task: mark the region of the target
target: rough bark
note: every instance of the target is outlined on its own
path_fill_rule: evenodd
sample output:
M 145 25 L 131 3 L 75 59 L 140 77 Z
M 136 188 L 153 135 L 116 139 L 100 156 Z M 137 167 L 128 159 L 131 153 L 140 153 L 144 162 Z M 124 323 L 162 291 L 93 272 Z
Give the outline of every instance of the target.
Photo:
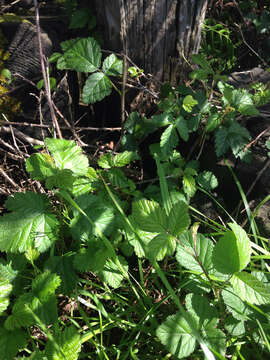
M 139 66 L 143 68 L 146 73 L 150 73 L 158 79 L 162 81 L 168 80 L 173 81 L 177 81 L 182 78 L 186 70 L 186 60 L 190 60 L 190 55 L 198 51 L 200 45 L 201 35 L 200 37 L 202 23 L 204 19 L 208 0 L 96 0 L 96 6 L 98 22 L 103 25 L 102 29 L 105 39 L 105 48 L 115 51 L 123 51 Z

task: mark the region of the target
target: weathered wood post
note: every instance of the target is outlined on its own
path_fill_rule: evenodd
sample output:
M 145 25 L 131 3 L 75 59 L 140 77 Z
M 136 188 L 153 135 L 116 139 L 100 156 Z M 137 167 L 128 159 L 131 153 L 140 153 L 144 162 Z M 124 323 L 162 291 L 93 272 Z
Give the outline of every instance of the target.
M 161 81 L 168 81 L 175 83 L 187 77 L 187 69 L 190 71 L 185 60 L 189 60 L 192 53 L 196 53 L 199 49 L 201 38 L 201 30 L 207 7 L 207 0 L 95 0 L 98 22 L 103 26 L 102 30 L 105 41 L 105 48 L 114 51 L 122 51 L 132 59 L 138 66 L 143 68 L 145 72 L 151 74 Z

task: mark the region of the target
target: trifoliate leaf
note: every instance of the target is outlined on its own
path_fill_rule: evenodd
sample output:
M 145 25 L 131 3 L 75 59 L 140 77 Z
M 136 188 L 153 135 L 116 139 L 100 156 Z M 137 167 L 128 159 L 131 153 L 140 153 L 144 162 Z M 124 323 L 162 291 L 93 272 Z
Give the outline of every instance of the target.
M 121 283 L 124 278 L 122 273 L 117 265 L 113 259 L 108 259 L 105 265 L 103 270 L 98 273 L 102 281 L 106 282 L 107 284 L 113 288 L 118 288 L 121 284 Z M 124 258 L 120 256 L 118 258 L 122 266 L 127 273 L 128 270 L 128 265 Z
M 102 68 L 104 73 L 108 76 L 118 76 L 122 74 L 123 70 L 123 61 L 119 59 L 113 54 L 112 54 L 109 56 L 104 60 Z
M 107 96 L 111 94 L 112 89 L 112 85 L 110 80 L 109 79 L 104 73 L 99 72 L 93 74 L 89 76 L 85 83 L 84 88 L 83 86 L 82 99 L 83 103 L 87 104 L 91 104 L 101 100 Z
M 81 349 L 81 341 L 80 336 L 78 331 L 75 327 L 71 326 L 65 328 L 64 331 L 54 334 L 53 337 L 55 343 L 53 343 L 49 340 L 46 345 L 45 353 L 48 358 L 52 360 L 77 360 Z
M 192 112 L 193 107 L 198 104 L 198 101 L 195 99 L 194 99 L 192 95 L 189 95 L 185 96 L 185 97 L 183 101 L 183 105 L 182 105 L 184 110 L 189 113 Z
M 243 228 L 236 224 L 230 222 L 229 226 L 231 227 L 232 231 L 227 231 L 224 235 L 218 242 L 215 246 L 213 253 L 213 263 L 216 270 L 222 273 L 227 274 L 232 274 L 240 271 L 244 269 L 248 264 L 250 260 L 251 248 L 250 241 L 246 233 Z
M 218 185 L 218 181 L 215 175 L 210 171 L 204 171 L 198 175 L 197 179 L 197 183 L 204 189 L 208 191 L 210 191 L 217 187 Z
M 178 144 L 179 139 L 177 134 L 176 129 L 174 125 L 169 125 L 161 135 L 160 146 L 162 153 L 166 156 L 170 155 L 173 150 L 175 149 Z
M 193 332 L 189 324 L 181 314 L 179 313 L 168 317 L 158 328 L 156 333 L 162 344 L 174 355 L 179 359 L 188 357 L 195 349 L 196 343 L 196 339 L 193 335 Z
M 189 270 L 194 271 L 201 273 L 203 272 L 202 267 L 201 268 L 200 263 L 207 272 L 211 271 L 213 267 L 212 260 L 212 253 L 214 245 L 209 239 L 205 237 L 201 234 L 197 233 L 196 238 L 196 248 L 195 246 L 191 231 L 187 231 L 179 236 L 179 242 L 177 245 L 176 259 L 180 265 L 184 267 Z
M 93 38 L 89 37 L 90 38 L 82 38 L 75 42 L 68 50 L 64 52 L 64 57 L 66 65 L 67 63 L 68 68 L 74 70 L 78 72 L 90 73 L 96 71 L 100 67 L 101 61 L 101 50 L 99 45 L 97 41 Z
M 27 343 L 26 339 L 26 335 L 22 330 L 18 329 L 13 331 L 9 331 L 3 327 L 0 327 L 0 359 L 10 360 L 14 360 L 19 350 L 25 347 Z
M 44 194 L 40 194 L 29 192 L 15 194 L 13 198 L 9 198 L 6 205 L 9 210 L 15 210 L 11 213 L 5 214 L 0 220 L 0 250 L 8 252 L 26 252 L 30 247 L 35 248 L 40 252 L 46 251 L 51 244 L 57 239 L 58 226 L 58 222 L 55 215 L 50 212 L 50 203 L 48 198 Z
M 173 203 L 172 209 L 170 211 L 168 219 L 168 230 L 171 234 L 175 236 L 179 236 L 183 231 L 187 230 L 187 229 L 190 224 L 190 220 L 188 212 L 188 208 L 187 204 L 183 201 L 180 201 Z
M 144 199 L 137 201 L 133 202 L 132 207 L 133 211 L 132 214 L 134 219 L 139 226 L 141 230 L 145 231 L 154 232 L 166 232 L 167 228 L 167 217 L 165 212 L 157 202 Z
M 234 291 L 243 301 L 246 301 L 252 304 L 260 305 L 263 304 L 270 304 L 270 291 L 269 287 L 259 280 L 254 276 L 246 272 L 240 272 L 233 275 L 231 279 L 231 283 Z

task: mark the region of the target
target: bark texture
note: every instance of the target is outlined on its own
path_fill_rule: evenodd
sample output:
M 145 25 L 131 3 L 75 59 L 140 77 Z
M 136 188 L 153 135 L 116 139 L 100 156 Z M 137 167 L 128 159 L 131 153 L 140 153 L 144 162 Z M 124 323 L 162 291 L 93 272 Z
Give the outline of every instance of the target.
M 186 60 L 190 60 L 190 55 L 197 52 L 199 48 L 201 39 L 201 29 L 207 6 L 207 0 L 96 0 L 96 7 L 98 22 L 103 26 L 102 31 L 104 35 L 106 49 L 117 51 L 123 51 L 139 66 L 143 68 L 146 73 L 151 73 L 157 78 L 162 81 L 177 81 L 182 78 L 186 69 Z

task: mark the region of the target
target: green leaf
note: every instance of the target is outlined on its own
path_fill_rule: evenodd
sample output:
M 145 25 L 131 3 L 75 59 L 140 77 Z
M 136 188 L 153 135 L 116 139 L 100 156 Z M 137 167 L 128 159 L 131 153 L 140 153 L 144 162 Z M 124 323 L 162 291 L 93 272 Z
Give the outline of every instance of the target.
M 227 274 L 232 274 L 238 272 L 242 270 L 247 266 L 250 260 L 251 248 L 250 241 L 246 233 L 243 228 L 238 225 L 234 223 L 229 223 L 230 228 L 231 227 L 232 231 L 227 231 L 224 235 L 218 242 L 215 246 L 213 253 L 213 263 L 216 270 L 222 273 Z
M 192 62 L 198 65 L 208 73 L 210 74 L 214 74 L 213 70 L 209 64 L 209 62 L 203 54 L 192 54 Z
M 98 239 L 92 239 L 87 242 L 87 249 L 84 248 L 74 256 L 74 266 L 78 271 L 82 272 L 91 271 L 96 273 L 103 270 L 106 262 L 108 258 L 109 258 L 111 254 L 103 243 Z
M 223 128 L 219 128 L 215 133 L 215 148 L 216 154 L 218 157 L 223 155 L 229 150 L 230 146 L 228 139 L 228 131 L 226 128 L 222 127 Z
M 170 212 L 168 219 L 168 230 L 171 234 L 175 236 L 179 236 L 183 231 L 187 230 L 190 224 L 190 220 L 188 212 L 188 206 L 185 202 L 181 201 L 177 201 L 179 202 L 174 203 Z
M 195 80 L 198 79 L 202 81 L 204 81 L 208 79 L 209 73 L 209 72 L 203 69 L 197 69 L 193 71 L 189 74 L 189 76 L 190 78 Z
M 208 328 L 216 326 L 218 322 L 218 315 L 217 311 L 215 307 L 210 305 L 209 300 L 209 299 L 204 296 L 199 295 L 195 294 L 188 294 L 185 298 L 185 304 L 188 311 L 196 320 L 199 325 L 199 329 L 203 327 Z
M 218 181 L 215 175 L 210 171 L 204 171 L 198 175 L 197 180 L 198 184 L 204 189 L 207 191 L 211 191 L 212 190 L 218 186 Z
M 0 317 L 7 308 L 9 304 L 9 296 L 12 290 L 12 286 L 11 282 L 16 278 L 17 273 L 18 272 L 13 270 L 10 264 L 4 265 L 5 264 L 0 264 Z
M 41 274 L 34 279 L 32 283 L 32 291 L 35 296 L 40 299 L 41 302 L 45 302 L 49 299 L 51 295 L 55 293 L 56 289 L 60 286 L 61 281 L 60 277 L 55 274 L 50 272 L 51 271 L 45 271 L 45 272 Z
M 223 356 L 225 355 L 226 349 L 226 335 L 219 329 L 215 329 L 217 328 L 210 327 L 210 328 L 204 330 L 205 335 L 204 336 L 206 344 L 211 348 L 213 348 L 215 351 Z
M 61 170 L 66 169 L 70 170 L 77 176 L 86 175 L 88 170 L 88 160 L 86 156 L 82 154 L 82 149 L 73 141 L 62 139 L 58 139 L 49 138 L 45 139 L 45 143 L 53 158 L 55 163 L 56 167 Z
M 222 294 L 223 299 L 227 309 L 232 315 L 235 319 L 242 321 L 246 321 L 250 319 L 250 315 L 252 314 L 251 308 L 237 295 L 231 287 L 224 289 L 221 294 Z
M 102 281 L 106 282 L 108 285 L 115 289 L 119 287 L 121 284 L 123 279 L 124 279 L 123 275 L 113 259 L 108 259 L 105 265 L 103 270 L 98 273 Z M 127 273 L 128 270 L 128 265 L 124 258 L 120 256 L 118 258 L 122 266 Z
M 212 242 L 201 234 L 197 233 L 196 244 L 196 248 L 193 240 L 191 231 L 187 231 L 179 236 L 179 243 L 177 244 L 176 255 L 176 259 L 179 264 L 189 270 L 201 273 L 203 272 L 200 263 L 207 272 L 211 271 L 213 267 L 212 260 L 212 254 L 214 246 Z
M 170 235 L 166 233 L 162 233 L 160 234 L 159 234 L 151 240 L 146 249 L 146 252 L 150 260 L 153 259 L 159 261 L 163 260 L 165 256 L 168 256 L 173 255 L 176 245 L 176 241 L 175 237 Z
M 115 211 L 113 206 L 109 203 L 104 203 L 102 199 L 94 195 L 89 194 L 75 198 L 78 205 L 87 215 L 94 223 L 95 227 L 93 228 L 86 217 L 81 214 L 77 209 L 73 209 L 73 217 L 70 223 L 71 233 L 74 240 L 76 241 L 81 240 L 88 241 L 93 235 L 98 236 L 98 229 L 106 235 L 110 235 L 116 226 L 115 221 Z
M 51 213 L 49 199 L 43 194 L 38 194 L 30 192 L 24 193 L 16 193 L 13 198 L 9 198 L 6 203 L 6 208 L 14 212 L 3 215 L 0 221 L 0 250 L 8 252 L 25 252 L 31 247 L 35 248 L 40 252 L 46 251 L 57 238 L 58 227 L 59 225 L 55 215 Z
M 194 99 L 192 95 L 189 95 L 185 96 L 185 97 L 183 101 L 183 105 L 182 105 L 184 110 L 189 113 L 192 112 L 193 107 L 198 104 L 198 101 Z
M 61 281 L 60 285 L 58 289 L 58 292 L 69 296 L 75 291 L 78 279 L 73 267 L 73 257 L 67 254 L 60 256 L 50 256 L 46 262 L 44 268 L 45 271 L 50 271 L 57 274 L 60 277 Z
M 241 272 L 233 275 L 231 279 L 231 283 L 234 291 L 242 300 L 254 304 L 260 305 L 270 303 L 270 291 L 269 287 L 259 280 L 254 276 L 246 272 Z
M 137 201 L 133 202 L 132 207 L 132 215 L 136 222 L 143 231 L 156 232 L 166 232 L 167 228 L 167 219 L 165 211 L 160 206 L 157 202 L 144 199 Z
M 87 25 L 87 24 L 91 24 L 90 29 L 88 25 L 88 28 L 89 30 L 95 27 L 96 26 L 96 22 L 95 18 L 92 14 L 89 8 L 81 8 L 72 12 L 71 21 L 69 25 L 69 29 L 81 29 Z
M 100 67 L 101 63 L 101 50 L 99 45 L 94 38 L 89 37 L 87 38 L 82 38 L 73 43 L 73 44 L 68 50 L 64 52 L 64 57 L 66 65 L 67 63 L 68 68 L 80 72 L 91 73 L 95 71 Z
M 103 168 L 106 169 L 108 169 L 114 166 L 114 163 L 113 158 L 111 153 L 105 153 L 105 154 L 101 156 L 98 160 L 98 165 Z
M 185 174 L 183 177 L 182 181 L 183 185 L 183 189 L 185 193 L 189 198 L 193 197 L 195 193 L 197 188 L 196 187 L 196 183 L 194 177 L 191 175 Z
M 193 334 L 192 330 L 187 322 L 180 313 L 176 314 L 168 317 L 158 328 L 156 333 L 162 344 L 174 355 L 179 359 L 188 357 L 195 349 L 196 344 L 196 340 Z
M 205 129 L 206 132 L 211 132 L 215 130 L 222 122 L 222 115 L 218 113 L 213 113 L 215 114 L 212 114 L 208 117 L 207 122 Z
M 112 54 L 106 58 L 103 63 L 102 69 L 104 73 L 108 76 L 118 76 L 122 74 L 123 70 L 123 61 L 119 59 L 113 54 Z
M 46 356 L 51 360 L 77 360 L 81 349 L 81 343 L 80 336 L 78 331 L 75 327 L 71 326 L 69 327 L 65 327 L 64 331 L 55 333 L 53 336 L 54 341 L 59 346 L 57 346 L 49 340 L 46 345 L 45 352 Z
M 104 73 L 99 72 L 93 74 L 88 77 L 83 88 L 82 97 L 82 101 L 86 104 L 91 104 L 101 100 L 107 96 L 111 94 L 112 89 L 112 85 L 110 80 L 109 79 Z
M 178 131 L 181 138 L 185 141 L 187 141 L 189 137 L 189 132 L 187 123 L 186 119 L 185 119 L 181 116 L 177 117 L 177 118 L 175 122 L 175 125 Z
M 25 348 L 27 343 L 26 338 L 26 334 L 21 330 L 8 331 L 8 330 L 3 327 L 0 327 L 0 359 L 10 360 L 14 360 L 19 350 Z
M 132 151 L 125 151 L 123 152 L 118 154 L 117 153 L 113 159 L 113 165 L 116 167 L 122 167 L 127 165 L 131 163 L 132 161 L 136 160 L 140 159 L 139 158 L 136 152 Z
M 124 173 L 121 169 L 115 168 L 113 168 L 106 174 L 109 181 L 113 186 L 124 189 L 125 188 L 129 188 L 133 191 L 135 191 L 136 187 L 134 183 L 124 175 Z
M 252 96 L 246 89 L 232 89 L 228 87 L 225 87 L 223 94 L 225 99 L 230 105 L 231 106 L 237 110 L 243 115 L 247 115 L 251 116 L 255 115 L 259 115 L 259 112 L 256 108 L 253 103 Z
M 240 321 L 231 316 L 226 318 L 224 326 L 226 331 L 232 336 L 235 337 L 239 337 L 244 335 L 246 331 L 244 321 Z
M 161 136 L 160 145 L 161 150 L 164 155 L 167 156 L 171 154 L 172 150 L 174 150 L 178 144 L 179 139 L 174 125 L 169 125 L 162 134 Z

